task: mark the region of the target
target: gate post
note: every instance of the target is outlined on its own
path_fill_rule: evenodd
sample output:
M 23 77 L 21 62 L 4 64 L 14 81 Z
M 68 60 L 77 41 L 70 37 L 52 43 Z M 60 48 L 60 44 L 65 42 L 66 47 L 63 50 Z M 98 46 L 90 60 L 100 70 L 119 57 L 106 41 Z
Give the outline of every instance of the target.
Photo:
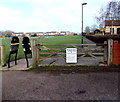
M 113 56 L 112 57 L 113 53 L 113 40 L 112 39 L 108 39 L 108 52 L 107 50 L 108 54 L 107 63 L 109 66 L 111 62 L 112 64 L 112 60 Z
M 37 40 L 36 39 L 32 39 L 32 67 L 34 68 L 38 66 L 39 57 L 37 56 L 39 56 L 38 51 L 38 49 L 36 45 L 37 44 Z
M 6 60 L 5 51 L 5 47 L 6 46 L 2 45 L 0 47 L 0 54 L 1 66 L 5 66 L 6 64 Z
M 107 52 L 108 54 L 107 49 L 108 51 L 107 46 L 107 41 L 104 41 L 104 58 L 103 58 L 106 65 L 107 63 L 107 56 L 108 58 Z

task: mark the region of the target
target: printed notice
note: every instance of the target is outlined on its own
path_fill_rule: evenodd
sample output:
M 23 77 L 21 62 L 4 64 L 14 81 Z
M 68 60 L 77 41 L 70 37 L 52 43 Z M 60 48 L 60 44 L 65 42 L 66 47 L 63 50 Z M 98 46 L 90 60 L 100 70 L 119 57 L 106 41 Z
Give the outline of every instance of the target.
M 66 48 L 66 63 L 77 63 L 77 48 Z

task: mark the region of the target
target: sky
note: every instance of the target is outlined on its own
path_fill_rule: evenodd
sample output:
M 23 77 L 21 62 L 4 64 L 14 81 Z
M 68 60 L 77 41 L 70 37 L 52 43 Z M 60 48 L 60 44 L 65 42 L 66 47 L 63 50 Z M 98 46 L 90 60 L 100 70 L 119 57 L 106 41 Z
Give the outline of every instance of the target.
M 110 0 L 0 0 L 0 31 L 11 30 L 15 32 L 41 32 L 56 31 L 60 32 L 61 31 L 67 31 L 79 33 L 81 32 L 81 27 L 82 23 L 81 18 L 82 18 L 81 9 L 82 8 L 81 4 L 83 3 L 87 3 L 87 5 L 84 5 L 84 16 L 83 14 L 84 20 L 84 28 L 87 26 L 91 26 L 94 24 L 96 24 L 95 16 L 98 15 L 98 11 L 99 11 L 101 7 L 105 6 Z

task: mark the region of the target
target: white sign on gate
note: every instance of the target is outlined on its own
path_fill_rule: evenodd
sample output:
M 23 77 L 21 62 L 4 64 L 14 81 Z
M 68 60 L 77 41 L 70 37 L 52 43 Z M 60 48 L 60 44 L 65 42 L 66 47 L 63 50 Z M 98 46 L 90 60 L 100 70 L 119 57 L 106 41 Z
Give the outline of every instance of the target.
M 66 48 L 66 63 L 77 63 L 77 48 Z

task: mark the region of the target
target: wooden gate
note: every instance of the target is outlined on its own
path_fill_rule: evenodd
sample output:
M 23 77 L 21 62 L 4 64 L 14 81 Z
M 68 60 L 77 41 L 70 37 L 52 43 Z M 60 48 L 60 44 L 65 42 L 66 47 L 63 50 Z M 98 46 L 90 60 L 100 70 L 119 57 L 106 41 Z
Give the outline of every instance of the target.
M 110 64 L 112 60 L 111 55 L 112 43 L 110 42 L 114 42 L 111 39 L 106 42 L 103 44 L 43 44 L 37 43 L 37 40 L 33 39 L 32 42 L 32 51 L 33 63 L 33 67 L 35 67 L 39 65 L 47 65 L 46 63 L 42 64 L 42 62 L 49 58 L 52 59 L 48 65 L 54 65 L 53 62 L 54 64 L 57 58 L 61 58 L 61 60 L 66 60 L 66 48 L 77 48 L 77 60 L 85 58 L 89 58 L 89 59 L 93 58 L 95 59 L 99 59 L 99 62 L 101 62 L 105 64 Z M 81 46 L 84 46 L 82 49 Z M 68 63 L 67 65 L 69 65 Z M 76 65 L 75 63 L 74 65 Z M 78 63 L 77 65 L 79 65 Z

